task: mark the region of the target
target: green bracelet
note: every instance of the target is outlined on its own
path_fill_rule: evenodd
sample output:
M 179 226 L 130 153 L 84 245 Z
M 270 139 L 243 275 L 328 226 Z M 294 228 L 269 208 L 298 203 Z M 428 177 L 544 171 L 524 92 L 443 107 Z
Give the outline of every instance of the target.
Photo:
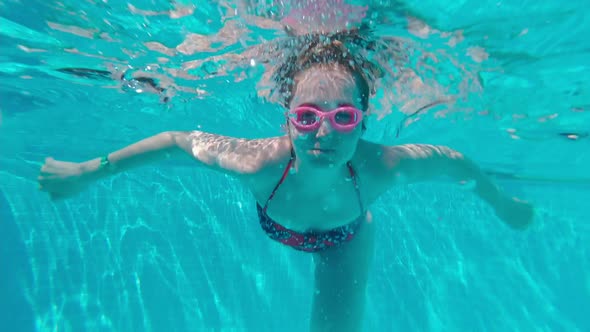
M 112 169 L 112 165 L 109 160 L 108 157 L 108 155 L 106 155 L 102 157 L 101 156 L 99 170 L 101 170 L 106 168 L 109 170 L 110 170 Z

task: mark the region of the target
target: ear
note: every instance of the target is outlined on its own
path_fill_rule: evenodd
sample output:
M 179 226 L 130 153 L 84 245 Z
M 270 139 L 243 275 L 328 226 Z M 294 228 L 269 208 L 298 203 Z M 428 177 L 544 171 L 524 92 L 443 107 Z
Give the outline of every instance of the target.
M 366 123 L 367 125 L 368 118 L 371 114 L 370 108 L 366 108 L 368 109 L 364 110 L 363 115 L 364 115 L 362 121 L 362 133 L 364 133 L 365 132 L 367 128 Z

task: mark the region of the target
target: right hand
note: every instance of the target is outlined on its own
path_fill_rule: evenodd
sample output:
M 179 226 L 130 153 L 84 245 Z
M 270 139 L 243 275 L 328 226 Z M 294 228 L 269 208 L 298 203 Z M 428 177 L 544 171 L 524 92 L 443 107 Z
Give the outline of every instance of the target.
M 84 190 L 87 185 L 87 181 L 84 180 L 82 176 L 84 172 L 83 171 L 80 163 L 67 162 L 63 161 L 58 161 L 48 156 L 41 168 L 39 178 L 38 176 L 39 189 L 48 193 L 52 199 L 58 199 L 72 196 Z

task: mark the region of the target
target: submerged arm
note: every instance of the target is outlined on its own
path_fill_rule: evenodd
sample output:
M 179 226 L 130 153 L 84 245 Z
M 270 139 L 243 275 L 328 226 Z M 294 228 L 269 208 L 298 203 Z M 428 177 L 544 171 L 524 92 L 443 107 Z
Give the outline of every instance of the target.
M 513 228 L 525 228 L 532 222 L 533 210 L 530 205 L 519 200 L 506 195 L 478 166 L 459 152 L 443 146 L 412 144 L 384 148 L 384 161 L 392 182 L 416 182 L 432 180 L 441 177 L 448 177 L 451 181 L 463 184 L 473 185 L 473 192 L 493 207 L 498 216 Z
M 109 164 L 100 164 L 104 161 L 100 158 L 95 158 L 79 164 L 81 175 L 90 180 L 95 180 L 151 163 L 178 156 L 184 155 L 177 142 L 187 135 L 183 133 L 163 132 L 132 144 L 119 150 L 110 153 L 104 156 Z
M 244 162 L 248 155 L 252 155 L 249 150 L 252 141 L 197 131 L 169 131 L 147 138 L 107 155 L 110 167 L 101 167 L 101 158 L 96 158 L 81 164 L 81 168 L 84 173 L 93 176 L 100 177 L 128 170 L 140 166 L 159 161 L 174 158 L 191 157 L 200 164 L 219 171 L 236 175 L 252 171 L 252 165 Z
M 269 140 L 250 140 L 228 137 L 196 131 L 187 132 L 175 131 L 171 131 L 158 134 L 135 143 L 107 155 L 101 158 L 97 158 L 80 163 L 58 161 L 48 157 L 41 169 L 41 173 L 38 179 L 40 189 L 48 192 L 55 198 L 69 196 L 79 192 L 92 182 L 111 175 L 151 163 L 171 158 L 192 157 L 198 164 L 236 176 L 255 173 L 264 161 L 265 155 L 256 150 L 266 143 L 273 143 Z M 272 149 L 266 149 L 267 154 Z

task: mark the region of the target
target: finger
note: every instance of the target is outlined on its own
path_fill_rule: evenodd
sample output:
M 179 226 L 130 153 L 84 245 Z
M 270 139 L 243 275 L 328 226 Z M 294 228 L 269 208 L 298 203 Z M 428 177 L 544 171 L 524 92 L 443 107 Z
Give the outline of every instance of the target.
M 40 176 L 44 176 L 45 177 L 52 174 L 51 170 L 49 169 L 45 166 L 43 166 L 40 171 Z
M 55 178 L 55 176 L 51 176 L 41 175 L 37 177 L 37 180 L 40 185 L 47 185 L 51 180 Z
M 51 157 L 46 157 L 43 164 L 41 168 L 41 173 L 44 173 L 48 171 L 48 165 L 53 164 L 51 163 L 55 162 L 55 159 Z

